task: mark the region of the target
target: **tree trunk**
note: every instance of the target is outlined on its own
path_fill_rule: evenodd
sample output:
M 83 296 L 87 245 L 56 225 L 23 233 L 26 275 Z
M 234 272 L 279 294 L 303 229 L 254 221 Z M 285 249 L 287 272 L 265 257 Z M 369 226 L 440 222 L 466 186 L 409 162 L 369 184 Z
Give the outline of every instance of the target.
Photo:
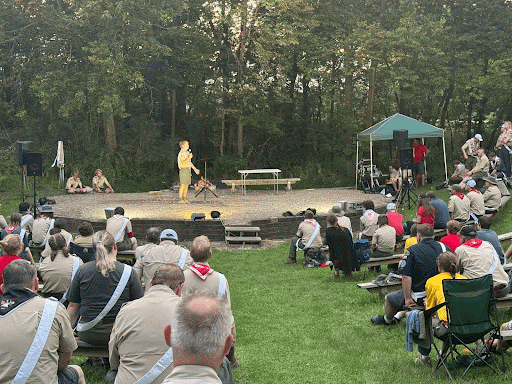
M 241 117 L 238 120 L 238 133 L 237 137 L 238 139 L 238 143 L 237 147 L 238 149 L 238 153 L 241 157 L 243 154 L 243 125 Z
M 371 67 L 370 67 L 369 71 L 368 80 L 368 88 L 367 113 L 366 126 L 370 128 L 373 124 L 374 98 L 375 100 L 375 68 Z
M 108 104 L 107 111 L 103 112 L 103 120 L 105 135 L 105 145 L 108 152 L 113 152 L 117 149 L 116 134 L 115 124 L 114 119 L 112 104 Z
M 472 119 L 473 107 L 475 100 L 476 99 L 472 96 L 471 96 L 469 101 L 467 113 L 467 139 L 473 137 L 472 132 Z
M 170 134 L 171 138 L 174 138 L 176 134 L 176 90 L 172 88 L 171 93 L 171 130 Z
M 440 128 L 444 129 L 445 127 L 445 123 L 447 116 L 448 106 L 454 91 L 454 85 L 455 84 L 451 83 L 446 91 L 446 96 L 443 105 L 441 113 L 440 122 Z
M 226 114 L 224 108 L 222 108 L 221 117 L 221 134 L 220 151 L 220 155 L 223 156 L 224 154 L 225 136 L 225 118 Z

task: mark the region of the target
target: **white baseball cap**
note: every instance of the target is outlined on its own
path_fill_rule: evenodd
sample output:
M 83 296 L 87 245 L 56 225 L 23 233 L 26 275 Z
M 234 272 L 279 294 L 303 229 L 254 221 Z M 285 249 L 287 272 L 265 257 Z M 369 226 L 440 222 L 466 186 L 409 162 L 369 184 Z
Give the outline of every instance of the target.
M 475 134 L 475 136 L 473 136 L 479 140 L 479 141 L 483 141 L 483 139 L 481 135 L 482 134 Z

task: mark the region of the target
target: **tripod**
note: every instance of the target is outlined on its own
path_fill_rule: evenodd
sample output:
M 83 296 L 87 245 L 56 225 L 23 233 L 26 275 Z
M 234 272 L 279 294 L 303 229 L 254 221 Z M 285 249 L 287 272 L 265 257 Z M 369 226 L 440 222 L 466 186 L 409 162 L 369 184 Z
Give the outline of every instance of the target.
M 412 205 L 415 205 L 418 197 L 416 193 L 412 191 L 414 179 L 411 180 L 412 174 L 410 169 L 402 170 L 402 184 L 396 196 L 395 200 L 398 206 L 403 205 L 404 207 L 407 202 L 407 208 L 410 209 Z
M 204 200 L 206 203 L 206 199 L 207 193 L 208 191 L 212 193 L 214 196 L 218 198 L 218 195 L 217 195 L 210 189 L 208 185 L 205 184 L 195 195 L 194 198 L 196 197 L 203 192 L 204 192 Z M 207 182 L 206 178 L 207 160 L 209 159 L 204 159 L 205 168 L 204 175 L 205 173 L 204 178 L 205 182 Z

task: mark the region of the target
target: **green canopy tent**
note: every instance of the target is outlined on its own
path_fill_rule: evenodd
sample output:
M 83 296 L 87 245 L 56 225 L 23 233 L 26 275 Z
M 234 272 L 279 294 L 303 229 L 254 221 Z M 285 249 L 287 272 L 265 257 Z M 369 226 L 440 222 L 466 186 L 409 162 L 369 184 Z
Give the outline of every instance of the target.
M 444 134 L 444 130 L 401 114 L 397 113 L 391 116 L 367 129 L 361 132 L 357 136 L 356 167 L 356 187 L 357 189 L 358 175 L 357 168 L 359 161 L 359 141 L 368 141 L 370 146 L 370 169 L 373 170 L 373 142 L 383 140 L 393 140 L 393 130 L 408 130 L 408 139 L 421 138 L 424 144 L 424 138 L 431 137 L 442 137 L 443 141 L 443 147 L 445 174 L 445 179 L 448 179 L 447 171 L 446 154 Z M 371 183 L 373 186 L 373 172 L 370 172 Z

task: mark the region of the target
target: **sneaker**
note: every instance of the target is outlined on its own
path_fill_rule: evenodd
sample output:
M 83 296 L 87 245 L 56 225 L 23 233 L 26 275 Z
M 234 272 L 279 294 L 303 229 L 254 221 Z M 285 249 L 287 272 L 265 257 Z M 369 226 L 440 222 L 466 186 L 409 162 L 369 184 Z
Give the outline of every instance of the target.
M 240 360 L 235 358 L 235 361 L 234 362 L 230 361 L 231 367 L 232 369 L 236 369 L 237 367 L 241 365 L 241 361 Z
M 397 322 L 396 318 L 393 318 L 389 324 L 385 319 L 383 315 L 377 315 L 379 316 L 374 316 L 371 318 L 371 322 L 376 325 L 392 325 L 397 323 Z
M 432 366 L 430 357 L 419 354 L 419 356 L 415 359 L 415 363 L 431 367 Z
M 296 260 L 290 259 L 291 258 L 287 259 L 284 263 L 285 265 L 292 264 L 296 264 Z

